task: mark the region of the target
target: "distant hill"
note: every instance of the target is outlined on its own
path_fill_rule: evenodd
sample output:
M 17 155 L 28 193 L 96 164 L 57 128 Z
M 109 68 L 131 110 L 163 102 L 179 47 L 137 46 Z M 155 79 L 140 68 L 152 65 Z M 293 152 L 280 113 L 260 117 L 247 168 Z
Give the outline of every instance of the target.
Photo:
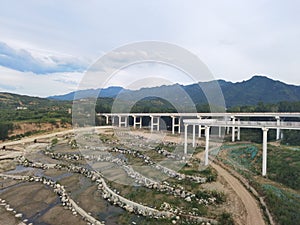
M 81 98 L 96 97 L 94 96 L 105 97 L 109 97 L 113 98 L 117 96 L 119 93 L 120 92 L 126 90 L 121 87 L 117 87 L 113 86 L 114 87 L 110 87 L 102 89 L 91 89 L 83 90 L 76 92 L 72 92 L 64 95 L 60 95 L 52 96 L 48 97 L 48 99 L 59 100 L 64 100 L 71 101 L 75 99 L 76 100 Z
M 22 107 L 27 108 L 32 106 L 47 105 L 52 105 L 54 102 L 48 99 L 36 97 L 27 96 L 25 95 L 21 95 L 9 93 L 0 92 L 0 109 L 15 109 L 18 107 Z
M 270 103 L 276 103 L 282 101 L 290 101 L 288 102 L 296 101 L 300 101 L 300 86 L 290 85 L 286 84 L 282 82 L 273 80 L 269 78 L 262 76 L 255 76 L 250 79 L 246 81 L 235 83 L 227 82 L 223 81 L 219 81 L 220 86 L 223 92 L 227 106 L 246 105 L 255 105 L 259 102 Z
M 197 84 L 186 85 L 186 86 L 177 84 L 150 88 L 143 88 L 139 90 L 126 90 L 121 87 L 111 87 L 101 90 L 99 97 L 111 97 L 113 98 L 119 95 L 123 98 L 129 100 L 140 99 L 146 96 L 156 96 L 158 93 L 167 99 L 180 99 L 183 103 L 188 100 L 184 98 L 188 97 L 177 91 L 183 89 L 196 104 L 206 104 L 207 101 L 202 89 L 210 90 L 210 89 L 217 81 L 223 93 L 226 105 L 228 107 L 240 105 L 255 105 L 259 102 L 270 103 L 276 103 L 282 101 L 300 101 L 300 86 L 289 85 L 279 81 L 276 81 L 264 76 L 255 76 L 250 79 L 245 81 L 235 83 L 221 80 L 206 82 L 201 82 Z M 100 90 L 98 89 L 93 89 L 80 91 L 76 95 L 82 98 L 93 96 L 97 96 Z M 62 100 L 74 100 L 75 93 L 73 92 L 65 95 L 48 97 L 51 99 Z

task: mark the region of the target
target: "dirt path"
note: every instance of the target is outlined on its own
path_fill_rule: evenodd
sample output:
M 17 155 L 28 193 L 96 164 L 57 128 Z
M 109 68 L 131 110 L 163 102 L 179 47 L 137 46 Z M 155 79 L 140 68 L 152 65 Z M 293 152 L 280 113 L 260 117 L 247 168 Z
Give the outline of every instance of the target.
M 100 127 L 95 127 L 91 128 L 89 127 L 85 128 L 81 128 L 74 130 L 75 129 L 70 129 L 62 131 L 55 132 L 46 134 L 32 136 L 20 139 L 21 140 L 13 141 L 9 141 L 0 143 L 0 148 L 2 148 L 4 146 L 8 146 L 22 144 L 33 142 L 36 139 L 43 139 L 50 138 L 61 135 L 66 135 L 66 134 L 78 131 L 90 130 L 94 128 L 95 129 L 99 131 L 100 130 L 110 129 L 112 127 L 110 126 L 102 126 Z
M 266 224 L 263 218 L 262 212 L 261 211 L 255 199 L 238 180 L 227 171 L 220 166 L 215 164 L 216 163 L 211 163 L 211 166 L 218 171 L 218 174 L 223 177 L 226 181 L 232 188 L 240 198 L 244 205 L 247 213 L 247 217 L 246 224 L 244 225 L 264 225 Z

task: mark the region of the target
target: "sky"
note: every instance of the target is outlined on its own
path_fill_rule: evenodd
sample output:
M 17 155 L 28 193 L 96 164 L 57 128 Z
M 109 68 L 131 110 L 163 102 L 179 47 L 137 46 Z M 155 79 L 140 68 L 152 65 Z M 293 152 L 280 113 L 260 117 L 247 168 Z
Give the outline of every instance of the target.
M 290 0 L 283 1 L 259 0 L 214 0 L 210 1 L 194 0 L 88 0 L 22 0 L 0 0 L 0 91 L 44 97 L 53 95 L 64 94 L 78 89 L 82 79 L 94 63 L 113 50 L 125 45 L 137 42 L 150 41 L 164 42 L 176 45 L 189 51 L 198 57 L 208 68 L 214 79 L 223 79 L 228 81 L 237 82 L 250 79 L 254 75 L 262 75 L 291 84 L 300 85 L 299 67 L 300 63 L 300 16 L 298 12 L 300 7 L 300 1 Z M 128 66 L 115 74 L 115 78 L 106 83 L 112 85 L 128 86 L 128 80 L 134 80 L 135 84 L 139 84 L 139 79 L 149 81 L 139 85 L 150 86 L 177 83 L 187 84 L 191 82 L 181 70 L 157 63 L 146 63 Z M 149 77 L 157 78 L 150 82 Z

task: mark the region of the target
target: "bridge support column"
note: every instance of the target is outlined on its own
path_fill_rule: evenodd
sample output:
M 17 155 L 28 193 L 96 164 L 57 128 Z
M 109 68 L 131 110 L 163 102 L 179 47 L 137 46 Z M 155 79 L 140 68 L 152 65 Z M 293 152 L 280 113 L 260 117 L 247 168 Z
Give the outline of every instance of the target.
M 136 128 L 136 126 L 139 125 L 139 128 L 142 128 L 142 117 L 141 116 L 137 117 L 138 116 L 133 115 L 133 125 L 135 130 Z M 136 119 L 139 118 L 139 121 Z
M 241 128 L 239 126 L 237 129 L 237 140 L 240 141 L 240 135 L 241 131 L 240 133 Z
M 111 117 L 112 123 L 113 126 L 115 123 L 115 116 L 113 116 Z
M 175 134 L 175 127 L 178 127 L 178 133 L 180 133 L 180 117 L 171 116 L 172 120 L 172 134 Z M 178 119 L 178 123 L 176 123 L 176 119 Z
M 262 128 L 263 134 L 263 147 L 262 162 L 262 176 L 266 176 L 267 170 L 267 140 L 268 128 Z
M 222 127 L 220 125 L 218 129 L 219 129 L 219 137 L 221 137 L 222 131 Z
M 205 161 L 204 159 L 205 163 L 205 167 L 206 166 L 210 163 L 208 161 L 209 145 L 209 136 L 210 128 L 209 126 L 205 126 L 205 134 L 206 140 L 205 144 L 206 142 L 205 147 Z
M 228 126 L 226 127 L 225 128 L 225 129 L 228 135 L 229 133 L 230 135 L 230 127 Z
M 193 139 L 192 146 L 195 147 L 195 143 L 196 141 L 195 137 L 196 133 L 196 125 L 193 125 Z
M 236 127 L 232 126 L 232 142 L 235 142 L 235 128 Z M 232 117 L 232 123 L 234 126 L 235 122 L 235 117 Z
M 104 115 L 106 119 L 106 125 L 108 125 L 109 121 L 109 115 Z
M 188 142 L 187 144 L 188 140 L 187 135 L 188 126 L 186 123 L 184 126 L 184 133 L 185 131 L 184 135 L 185 133 L 184 138 L 185 138 L 184 145 L 184 154 L 186 155 L 187 154 L 187 150 Z
M 281 132 L 280 128 L 277 128 L 276 131 L 276 140 L 280 140 L 281 136 L 280 134 Z M 280 126 L 280 121 L 281 123 L 280 118 L 278 115 L 277 117 L 275 117 L 277 121 L 277 126 Z
M 241 131 L 240 132 L 241 128 L 239 127 L 237 127 L 237 140 L 240 141 L 240 137 Z M 240 119 L 238 119 L 238 124 L 240 124 Z
M 200 125 L 198 125 L 198 136 L 200 139 L 202 135 L 201 134 L 202 130 L 202 126 Z
M 160 117 L 150 116 L 151 118 L 151 132 L 153 132 L 154 128 L 155 125 L 158 132 L 159 131 Z M 155 120 L 156 118 L 156 122 Z
M 198 137 L 201 138 L 202 134 L 201 135 L 202 130 L 202 126 L 200 125 L 198 125 Z M 199 116 L 200 121 L 201 119 L 201 117 Z
M 122 119 L 123 117 L 119 115 L 118 118 L 119 116 L 119 127 L 122 127 L 123 124 L 125 128 L 126 127 L 128 126 L 128 118 L 126 115 L 124 118 L 124 122 Z

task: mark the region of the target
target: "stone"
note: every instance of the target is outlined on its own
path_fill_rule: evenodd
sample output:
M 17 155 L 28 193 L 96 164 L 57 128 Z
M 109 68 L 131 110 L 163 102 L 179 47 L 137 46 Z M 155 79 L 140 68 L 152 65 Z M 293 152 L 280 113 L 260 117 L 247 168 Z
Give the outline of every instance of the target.
M 23 215 L 20 213 L 19 213 L 14 216 L 17 218 L 21 218 Z

